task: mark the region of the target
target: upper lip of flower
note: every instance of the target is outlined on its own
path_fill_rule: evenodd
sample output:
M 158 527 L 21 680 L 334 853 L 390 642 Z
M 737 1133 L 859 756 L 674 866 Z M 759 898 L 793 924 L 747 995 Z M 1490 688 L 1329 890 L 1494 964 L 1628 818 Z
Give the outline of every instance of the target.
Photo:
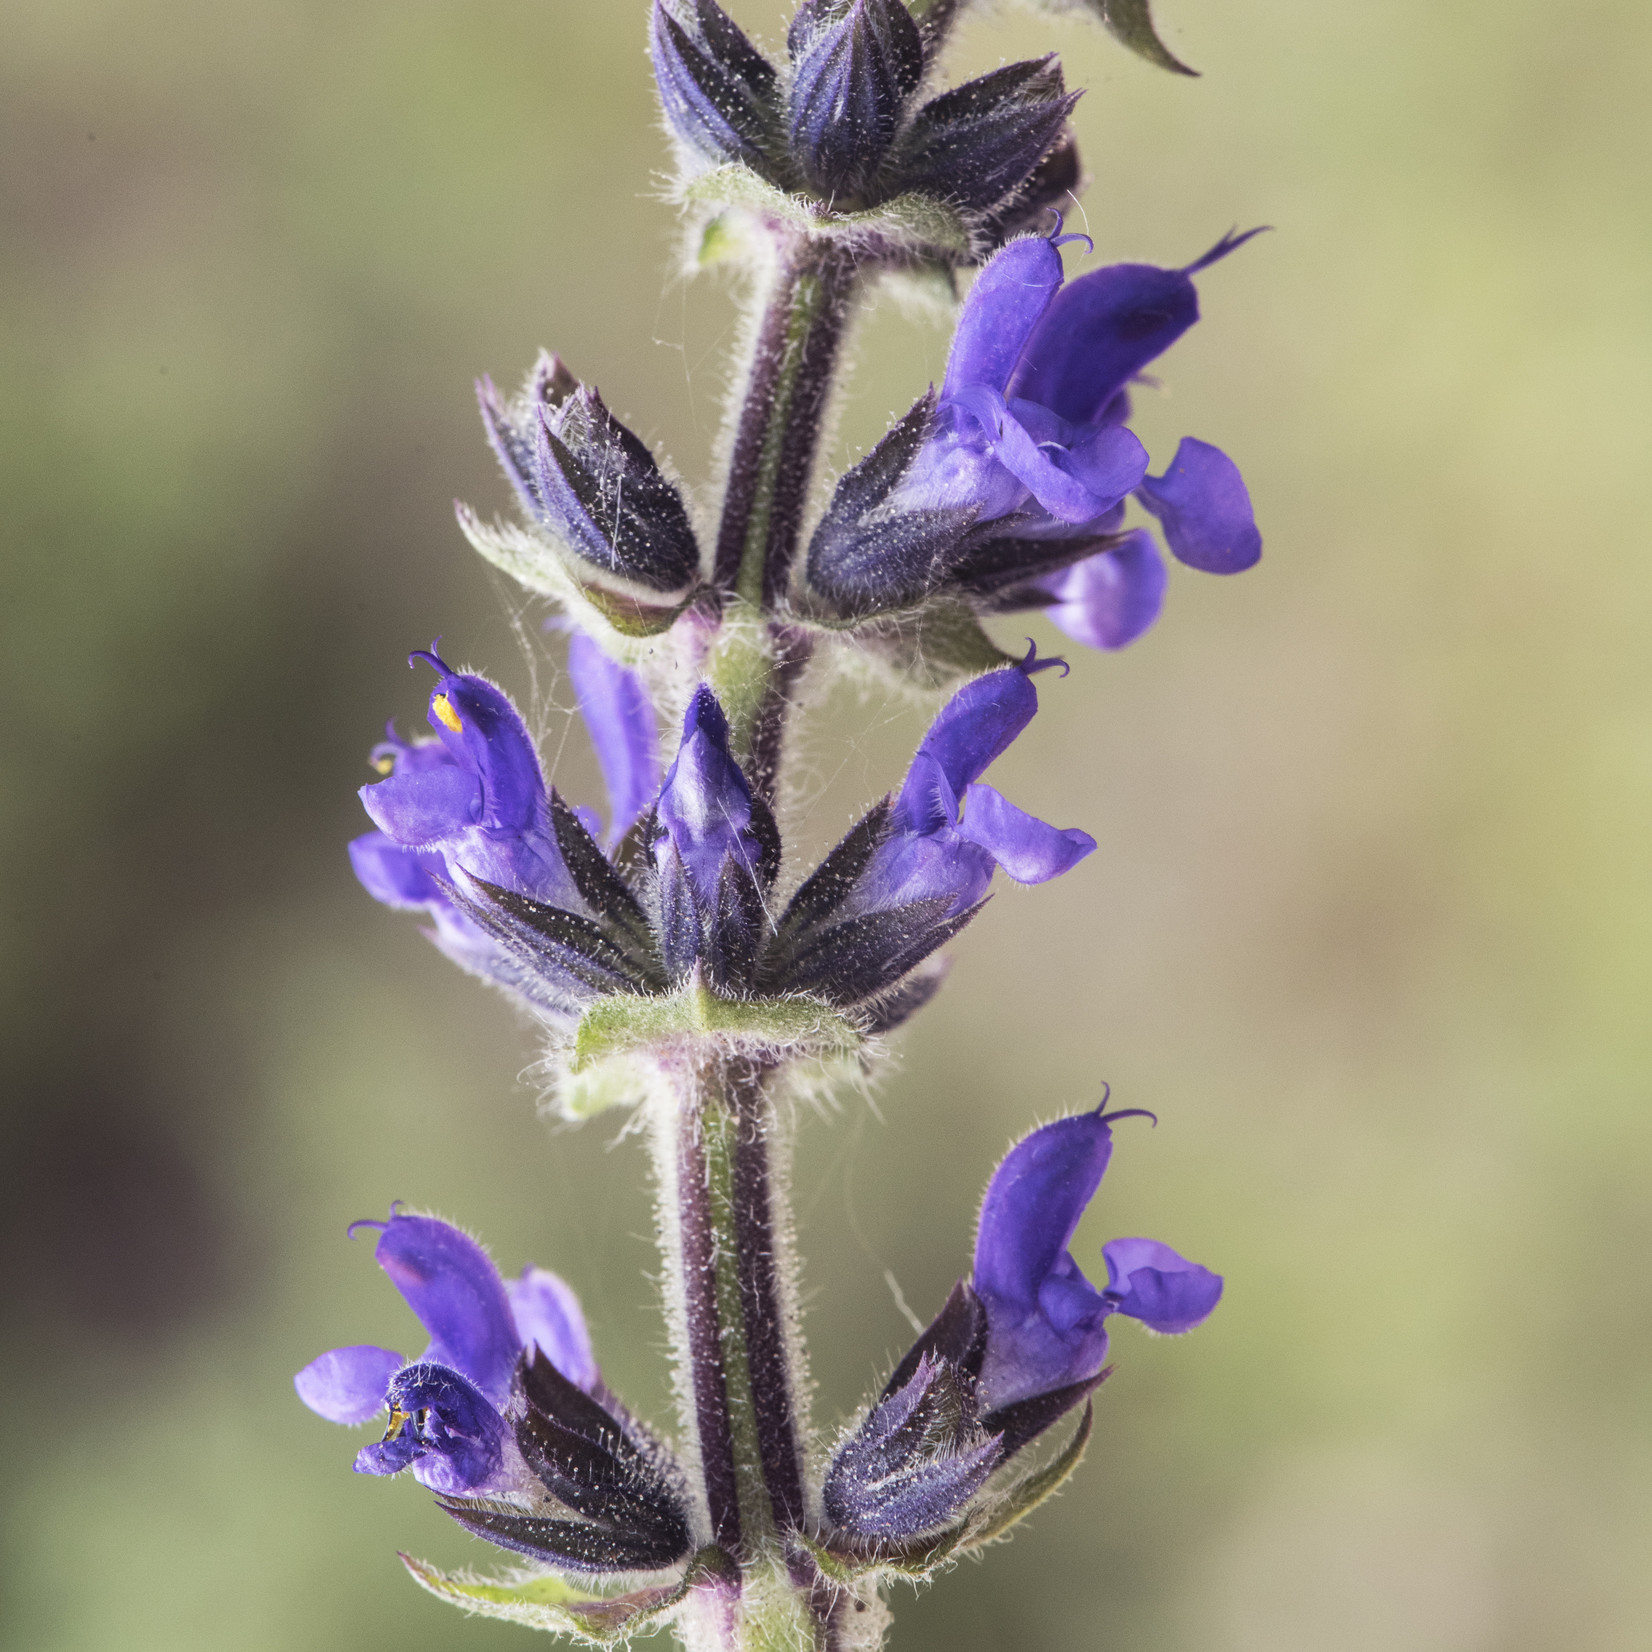
M 1114 1240 L 1104 1247 L 1109 1284 L 1097 1292 L 1067 1250 L 1080 1219 L 1103 1179 L 1112 1151 L 1111 1123 L 1143 1112 L 1137 1108 L 1108 1114 L 1098 1110 L 1061 1118 L 1030 1133 L 1011 1150 L 990 1181 L 980 1212 L 973 1283 L 986 1305 L 990 1330 L 982 1379 L 990 1405 L 999 1406 L 1090 1379 L 1101 1370 L 1107 1351 L 1106 1320 L 1116 1312 L 1140 1319 L 1151 1328 L 1167 1332 L 1186 1331 L 1210 1315 L 1221 1293 L 1222 1279 L 1153 1240 Z M 1143 1271 L 1143 1287 L 1132 1284 L 1137 1270 Z

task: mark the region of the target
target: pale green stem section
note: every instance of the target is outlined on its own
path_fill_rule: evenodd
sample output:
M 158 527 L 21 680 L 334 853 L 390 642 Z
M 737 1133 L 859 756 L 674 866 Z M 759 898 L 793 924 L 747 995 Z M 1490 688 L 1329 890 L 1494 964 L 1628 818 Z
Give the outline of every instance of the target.
M 704 665 L 705 676 L 729 719 L 731 747 L 738 761 L 749 768 L 757 742 L 759 726 L 771 696 L 775 662 L 775 648 L 768 624 L 761 611 L 737 596 L 726 600 L 721 626 Z
M 737 1498 L 744 1546 L 751 1549 L 769 1546 L 777 1530 L 764 1473 L 739 1272 L 739 1240 L 735 1221 L 734 1158 L 739 1121 L 727 1095 L 708 1092 L 699 1110 L 699 1129 L 705 1165 L 715 1270 L 715 1298 L 721 1333 L 723 1377 L 729 1415 Z

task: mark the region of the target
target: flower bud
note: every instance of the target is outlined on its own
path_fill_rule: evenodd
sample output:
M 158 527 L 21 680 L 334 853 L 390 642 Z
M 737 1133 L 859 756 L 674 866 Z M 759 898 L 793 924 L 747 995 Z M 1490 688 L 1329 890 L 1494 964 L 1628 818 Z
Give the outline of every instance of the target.
M 921 34 L 900 0 L 806 0 L 793 21 L 789 36 L 793 65 L 789 133 L 793 155 L 807 185 L 829 199 L 857 194 L 873 181 L 900 128 L 906 102 L 923 76 L 924 54 Z
M 1079 94 L 1066 94 L 1059 62 L 1053 57 L 1012 64 L 948 91 L 922 107 L 900 145 L 895 187 L 940 195 L 965 208 L 986 212 L 1022 190 L 1059 138 Z
M 555 357 L 543 355 L 522 394 L 508 403 L 487 379 L 480 382 L 477 392 L 491 443 L 530 516 L 584 563 L 661 593 L 678 592 L 694 583 L 699 573 L 699 548 L 678 489 L 663 475 L 646 445 L 609 412 L 596 389 L 579 385 Z
M 773 67 L 714 0 L 655 0 L 652 23 L 651 52 L 663 111 L 673 135 L 693 153 L 714 164 L 739 162 L 764 171 L 765 152 L 775 144 L 779 125 L 775 102 L 776 74 Z
M 772 818 L 730 752 L 728 722 L 713 692 L 702 684 L 689 705 L 679 752 L 666 776 L 657 802 L 654 858 L 659 877 L 660 944 L 668 976 L 679 979 L 698 963 L 714 986 L 739 986 L 748 982 L 768 929 L 763 902 L 779 868 L 779 842 Z
M 982 1486 L 1002 1457 L 1001 1441 L 983 1432 L 977 1421 L 974 1376 L 953 1362 L 926 1352 L 906 1380 L 885 1393 L 856 1432 L 836 1451 L 823 1486 L 823 1506 L 834 1525 L 856 1538 L 906 1544 L 947 1524 Z

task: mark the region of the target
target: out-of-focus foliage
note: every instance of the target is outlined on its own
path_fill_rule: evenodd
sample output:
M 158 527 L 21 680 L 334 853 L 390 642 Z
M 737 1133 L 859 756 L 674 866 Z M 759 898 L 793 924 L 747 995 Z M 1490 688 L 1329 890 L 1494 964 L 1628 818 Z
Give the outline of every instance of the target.
M 956 972 L 878 1095 L 806 1130 L 799 1183 L 821 1418 L 844 1416 L 909 1335 L 884 1274 L 925 1317 L 967 1262 L 974 1200 L 1011 1133 L 1100 1091 L 1163 1119 L 1126 1136 L 1079 1257 L 1113 1233 L 1154 1232 L 1228 1274 L 1222 1311 L 1184 1344 L 1121 1335 L 1085 1473 L 1012 1547 L 897 1609 L 896 1648 L 1241 1652 L 1629 1652 L 1647 1622 L 1652 1341 L 1652 585 L 1643 484 L 1652 364 L 1652 246 L 1645 234 L 1652 20 L 1643 6 L 1178 0 L 1157 21 L 1200 82 L 1155 73 L 1087 25 L 1012 12 L 970 28 L 958 73 L 1060 45 L 1094 184 L 1074 221 L 1107 257 L 1184 262 L 1235 221 L 1279 226 L 1204 283 L 1205 316 L 1136 422 L 1160 460 L 1192 428 L 1243 464 L 1269 542 L 1262 568 L 1227 586 L 1179 570 L 1162 627 L 1122 657 L 1085 656 L 1004 766 L 1004 788 L 1102 840 L 1058 901 L 1005 893 L 958 947 Z M 399 660 L 427 641 L 529 690 L 509 595 L 461 545 L 449 499 L 505 505 L 469 399 L 473 372 L 512 381 L 544 342 L 697 480 L 716 424 L 726 298 L 677 281 L 638 1 L 11 0 L 0 62 L 0 525 L 5 859 L 0 1177 L 6 1459 L 0 1641 L 27 1649 L 390 1649 L 528 1644 L 511 1626 L 457 1623 L 401 1574 L 397 1546 L 453 1567 L 485 1557 L 411 1488 L 351 1478 L 350 1443 L 297 1405 L 288 1374 L 341 1340 L 411 1347 L 413 1323 L 343 1226 L 402 1197 L 485 1230 L 504 1265 L 552 1264 L 582 1289 L 615 1384 L 664 1414 L 641 1153 L 602 1128 L 549 1132 L 516 1079 L 533 1050 L 505 1012 L 354 887 L 342 852 L 381 719 L 423 705 Z M 813 719 L 800 855 L 896 778 L 923 712 L 844 691 Z M 847 463 L 942 366 L 945 328 L 886 313 L 866 326 L 838 458 Z M 543 654 L 536 700 L 567 791 L 592 796 L 592 763 Z M 779 6 L 751 0 L 736 15 L 775 40 Z

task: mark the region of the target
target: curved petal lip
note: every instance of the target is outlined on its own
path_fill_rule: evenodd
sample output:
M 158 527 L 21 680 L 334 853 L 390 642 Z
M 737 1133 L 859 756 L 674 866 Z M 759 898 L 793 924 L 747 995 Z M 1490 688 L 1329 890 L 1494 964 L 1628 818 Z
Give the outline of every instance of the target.
M 992 787 L 978 782 L 968 788 L 963 822 L 958 829 L 961 835 L 987 850 L 1011 879 L 1025 885 L 1037 885 L 1063 874 L 1096 849 L 1096 841 L 1078 828 L 1059 829 L 1013 806 Z
M 424 1360 L 451 1367 L 475 1384 L 490 1400 L 502 1401 L 508 1392 L 520 1346 L 504 1286 L 490 1258 L 470 1236 L 436 1218 L 394 1214 L 375 1247 L 375 1258 L 428 1330 L 432 1340 Z
M 359 793 L 366 812 L 380 830 L 403 847 L 416 848 L 437 843 L 466 829 L 474 822 L 481 807 L 482 788 L 475 775 L 454 765 L 399 771 L 387 779 L 362 787 Z
M 364 1423 L 385 1407 L 388 1386 L 395 1373 L 407 1363 L 398 1352 L 371 1345 L 351 1345 L 326 1352 L 294 1375 L 294 1386 L 299 1398 L 312 1411 L 332 1422 L 347 1425 Z
M 1250 496 L 1237 465 L 1219 448 L 1193 438 L 1184 438 L 1164 476 L 1144 478 L 1136 495 L 1145 508 L 1159 518 L 1168 547 L 1181 562 L 1206 573 L 1225 574 L 1241 572 L 1256 564 L 1262 554 L 1262 539 L 1255 522 Z
M 1146 530 L 1134 530 L 1122 544 L 1082 561 L 1041 583 L 1056 599 L 1045 611 L 1046 617 L 1068 636 L 1088 646 L 1104 650 L 1116 650 L 1131 644 L 1153 626 L 1162 609 L 1169 578 L 1164 560 Z

